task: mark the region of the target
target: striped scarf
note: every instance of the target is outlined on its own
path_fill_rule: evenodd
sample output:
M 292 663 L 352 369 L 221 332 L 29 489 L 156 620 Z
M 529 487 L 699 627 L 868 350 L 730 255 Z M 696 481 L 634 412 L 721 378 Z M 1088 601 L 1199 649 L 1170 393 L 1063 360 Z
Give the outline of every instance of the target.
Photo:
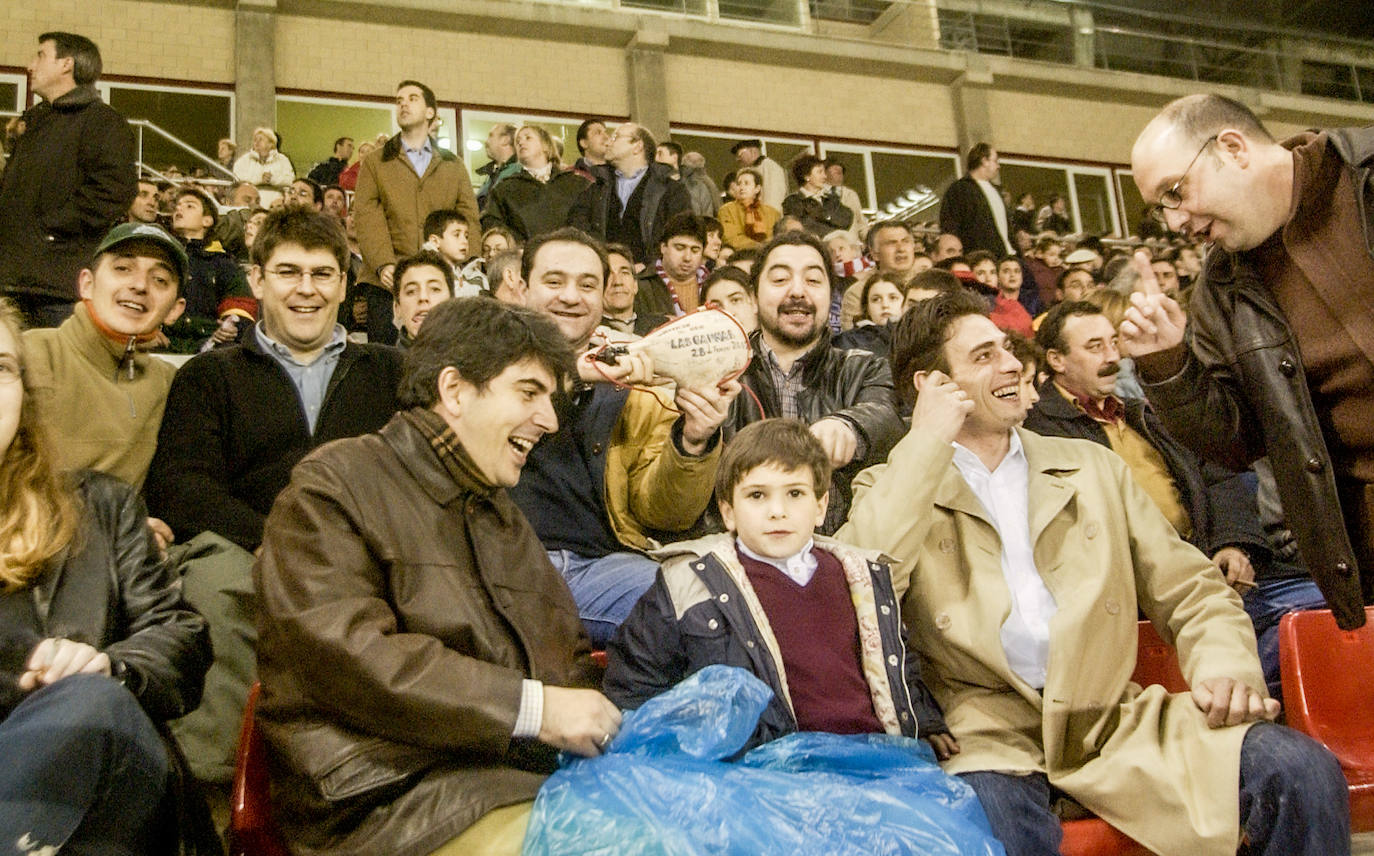
M 427 439 L 444 468 L 455 481 L 461 485 L 472 487 L 478 493 L 489 495 L 496 490 L 462 446 L 453 430 L 441 416 L 432 410 L 422 407 L 415 407 L 403 412 L 402 416 Z

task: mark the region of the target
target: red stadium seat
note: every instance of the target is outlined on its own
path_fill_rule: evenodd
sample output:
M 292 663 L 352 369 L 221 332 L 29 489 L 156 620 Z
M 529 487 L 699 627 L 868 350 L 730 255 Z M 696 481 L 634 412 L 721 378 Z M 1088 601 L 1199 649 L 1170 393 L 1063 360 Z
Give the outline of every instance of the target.
M 1322 742 L 1336 756 L 1349 783 L 1352 832 L 1374 831 L 1374 682 L 1369 678 L 1374 661 L 1374 607 L 1367 607 L 1365 626 L 1353 631 L 1340 631 L 1329 609 L 1285 614 L 1280 623 L 1280 665 L 1288 725 Z
M 261 685 L 255 682 L 250 690 L 244 712 L 241 728 L 231 795 L 229 838 L 229 856 L 290 856 L 288 851 L 272 818 L 270 799 L 270 785 L 265 748 L 261 735 L 256 727 L 255 710 Z

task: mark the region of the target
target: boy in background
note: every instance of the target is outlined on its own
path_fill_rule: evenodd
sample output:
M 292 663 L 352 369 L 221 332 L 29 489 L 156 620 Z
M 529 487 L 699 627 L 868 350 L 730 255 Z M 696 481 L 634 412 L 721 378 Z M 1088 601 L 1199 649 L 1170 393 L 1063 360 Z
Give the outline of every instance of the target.
M 423 224 L 424 240 L 423 248 L 435 251 L 443 257 L 451 268 L 454 282 L 453 296 L 458 297 L 478 296 L 487 290 L 487 278 L 480 265 L 470 265 L 468 224 L 463 215 L 455 209 L 442 209 L 430 213 Z
M 748 669 L 775 692 L 745 750 L 796 731 L 817 731 L 844 734 L 883 733 L 928 739 L 942 761 L 959 750 L 941 711 L 921 681 L 917 660 L 909 654 L 888 567 L 876 551 L 862 551 L 813 532 L 825 520 L 831 471 L 828 455 L 803 422 L 769 418 L 742 429 L 723 450 L 716 481 L 716 499 L 729 532 L 667 546 L 658 578 L 633 609 L 609 645 L 604 692 L 618 707 L 634 709 L 709 664 L 723 664 Z

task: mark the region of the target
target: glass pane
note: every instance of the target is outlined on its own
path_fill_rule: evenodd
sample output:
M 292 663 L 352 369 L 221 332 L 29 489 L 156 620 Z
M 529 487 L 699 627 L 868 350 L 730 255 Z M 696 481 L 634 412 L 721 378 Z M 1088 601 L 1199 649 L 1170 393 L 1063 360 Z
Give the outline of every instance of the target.
M 1067 199 L 1069 195 L 1068 172 L 1062 168 L 1012 164 L 1001 161 L 1000 178 L 1002 188 L 1009 192 L 1014 201 L 1027 191 L 1033 195 L 1037 212 L 1049 202 L 1051 197 L 1057 193 Z
M 229 135 L 230 123 L 230 98 L 228 94 L 211 94 L 127 88 L 111 82 L 109 90 L 109 104 L 129 120 L 145 119 L 212 159 L 217 151 L 218 140 Z M 197 169 L 209 169 L 205 164 L 155 133 L 144 131 L 142 161 L 159 170 L 172 165 L 187 173 Z
M 277 131 L 281 135 L 283 151 L 288 155 L 298 175 L 307 175 L 314 165 L 332 156 L 334 140 L 343 136 L 353 137 L 355 148 L 366 141 L 374 141 L 379 134 L 389 137 L 395 132 L 392 125 L 393 108 L 386 104 L 327 104 L 292 100 L 279 98 L 277 102 Z
M 724 19 L 735 19 L 756 22 L 764 22 L 778 25 L 797 26 L 800 22 L 800 10 L 797 0 L 718 0 L 719 16 Z
M 1138 235 L 1141 222 L 1146 219 L 1146 206 L 1130 171 L 1126 170 L 1118 170 L 1116 174 L 1118 191 L 1120 195 L 1124 215 L 1123 230 L 1129 235 Z
M 1107 235 L 1113 231 L 1111 208 L 1112 202 L 1108 187 L 1106 176 L 1075 173 L 1073 177 L 1080 218 L 1079 231 L 1099 235 Z
M 796 190 L 796 184 L 792 177 L 791 170 L 792 161 L 803 152 L 810 153 L 816 152 L 814 146 L 808 143 L 798 143 L 769 140 L 764 138 L 764 151 L 767 156 L 782 166 L 787 176 L 789 192 Z
M 10 82 L 0 82 L 0 111 L 11 112 L 18 112 L 22 109 L 19 103 L 19 87 L 18 83 Z
M 726 175 L 734 171 L 737 166 L 735 157 L 729 150 L 738 138 L 697 135 L 688 132 L 672 131 L 671 140 L 680 144 L 685 152 L 695 151 L 703 155 L 706 161 L 705 171 L 723 193 L 727 189 L 724 180 Z
M 916 214 L 920 221 L 939 221 L 939 197 L 948 185 L 957 178 L 955 159 L 951 156 L 904 154 L 885 152 L 872 152 L 872 160 L 877 198 L 875 202 L 880 210 L 909 192 L 924 187 L 934 192 L 936 198 L 928 208 L 922 209 Z
M 872 208 L 875 203 L 867 198 L 867 171 L 866 160 L 861 152 L 827 150 L 823 149 L 825 158 L 842 164 L 845 170 L 845 185 L 858 194 L 861 205 L 865 208 Z
M 475 171 L 490 161 L 484 147 L 489 133 L 496 124 L 509 123 L 518 127 L 524 123 L 542 128 L 550 134 L 557 145 L 561 144 L 563 153 L 562 160 L 565 166 L 571 166 L 580 156 L 576 141 L 577 132 L 582 120 L 563 119 L 543 117 L 528 117 L 512 116 L 483 118 L 465 112 L 463 119 L 464 149 L 462 153 L 472 176 L 475 186 L 480 186 L 485 179 Z M 607 122 L 607 128 L 615 128 L 615 122 Z

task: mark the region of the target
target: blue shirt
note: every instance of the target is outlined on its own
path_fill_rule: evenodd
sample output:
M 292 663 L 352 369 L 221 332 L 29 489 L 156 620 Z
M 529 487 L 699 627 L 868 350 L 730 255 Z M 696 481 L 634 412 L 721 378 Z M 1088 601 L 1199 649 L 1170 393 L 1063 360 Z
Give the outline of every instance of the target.
M 283 367 L 295 387 L 312 436 L 315 432 L 320 411 L 334 370 L 347 343 L 344 328 L 336 324 L 330 341 L 319 356 L 310 364 L 300 363 L 286 347 L 272 339 L 265 333 L 262 323 L 258 322 L 253 329 L 259 346 Z
M 616 170 L 616 191 L 621 204 L 622 212 L 628 205 L 628 200 L 647 172 L 647 165 L 631 175 L 626 176 Z
M 418 149 L 412 149 L 402 139 L 401 144 L 403 150 L 419 176 L 424 176 L 425 172 L 433 157 L 433 151 L 429 139 L 426 139 L 423 145 Z

